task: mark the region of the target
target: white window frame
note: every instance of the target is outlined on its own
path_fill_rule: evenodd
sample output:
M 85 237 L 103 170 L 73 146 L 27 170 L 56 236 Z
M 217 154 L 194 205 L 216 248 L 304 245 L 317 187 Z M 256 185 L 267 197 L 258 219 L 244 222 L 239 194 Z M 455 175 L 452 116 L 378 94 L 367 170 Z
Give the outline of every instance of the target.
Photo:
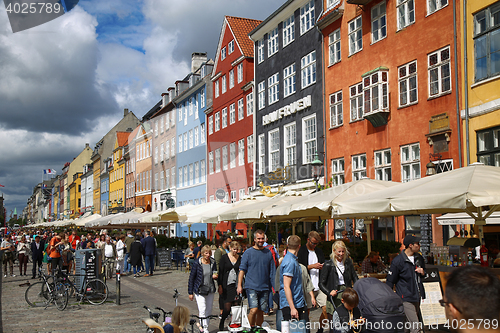
M 333 65 L 341 61 L 341 41 L 340 28 L 331 33 L 329 36 L 329 66 Z
M 240 83 L 243 81 L 243 63 L 241 63 L 237 65 L 237 82 Z
M 377 180 L 392 181 L 391 156 L 391 149 L 385 149 L 379 150 L 374 152 L 375 175 L 375 179 Z
M 269 156 L 269 172 L 271 172 L 277 169 L 280 165 L 280 137 L 279 128 L 278 128 L 268 132 L 268 142 L 269 148 L 268 146 Z
M 295 62 L 287 67 L 283 70 L 283 79 L 284 93 L 284 97 L 288 97 L 296 92 L 296 75 Z
M 294 14 L 292 14 L 289 18 L 283 21 L 283 48 L 290 44 L 290 43 L 294 41 L 295 35 L 295 27 Z
M 303 118 L 302 121 L 302 139 L 303 145 L 302 149 L 303 155 L 303 164 L 308 164 L 313 161 L 315 154 L 317 151 L 317 127 L 316 114 L 311 115 Z M 307 131 L 312 127 L 314 129 L 314 133 Z M 307 124 L 312 120 L 312 126 L 311 126 Z
M 396 4 L 397 20 L 397 29 L 398 31 L 414 23 L 415 23 L 415 0 L 397 0 Z
M 189 184 L 188 171 L 188 167 L 187 165 L 183 167 L 184 176 L 183 183 L 184 186 L 188 186 Z
M 246 195 L 245 192 L 245 188 L 241 189 L 239 189 L 239 195 L 238 200 L 242 200 L 245 196 Z
M 268 78 L 268 105 L 271 105 L 275 103 L 279 100 L 279 73 L 275 73 Z
M 247 137 L 247 162 L 249 163 L 253 163 L 254 161 L 254 138 L 253 134 Z
M 258 138 L 259 152 L 258 150 L 259 156 L 259 174 L 264 174 L 265 172 L 265 136 L 264 134 L 260 134 Z
M 188 131 L 189 139 L 189 147 L 191 150 L 194 146 L 194 142 L 193 129 L 192 129 Z
M 231 69 L 229 73 L 229 89 L 233 88 L 234 86 L 234 69 Z
M 183 176 L 182 167 L 179 167 L 178 170 L 178 178 L 179 176 L 178 183 L 179 187 L 182 187 L 183 185 Z
M 220 130 L 220 112 L 216 112 L 215 114 L 214 121 L 214 131 L 217 132 Z
M 230 153 L 229 158 L 230 156 L 230 167 L 231 169 L 236 167 L 236 142 L 231 142 L 229 146 Z
M 349 87 L 350 99 L 350 122 L 353 122 L 363 120 L 363 109 L 364 105 L 363 90 L 363 86 L 362 82 L 356 84 Z
M 363 94 L 364 104 L 363 111 L 364 115 L 381 111 L 385 112 L 389 111 L 389 75 L 388 71 L 384 69 L 385 70 L 379 70 L 363 78 Z
M 205 135 L 205 124 L 204 122 L 200 124 L 200 143 L 205 143 L 206 140 Z
M 228 121 L 227 108 L 227 107 L 222 109 L 222 128 L 226 128 L 228 124 L 227 119 Z
M 166 140 L 165 145 L 165 159 L 169 159 L 170 157 L 170 141 L 168 140 Z
M 253 93 L 254 92 L 250 92 L 246 97 L 247 117 L 248 116 L 253 115 L 254 106 Z
M 307 4 L 300 8 L 300 34 L 302 35 L 314 27 L 315 23 L 315 15 L 314 0 L 310 0 Z
M 225 59 L 227 54 L 226 49 L 226 47 L 223 47 L 221 50 L 221 60 L 224 60 Z
M 265 108 L 265 97 L 266 93 L 265 86 L 265 81 L 266 80 L 262 81 L 258 84 L 258 100 L 259 110 Z
M 429 97 L 438 97 L 444 94 L 450 93 L 452 89 L 451 74 L 451 64 L 450 60 L 451 56 L 450 52 L 450 48 L 451 47 L 447 46 L 429 54 L 428 55 L 428 76 L 429 80 L 428 85 L 428 91 Z M 431 64 L 432 59 L 435 55 L 437 62 Z M 437 91 L 433 92 L 433 87 L 437 87 Z M 448 85 L 446 88 L 446 84 Z
M 182 134 L 178 135 L 178 152 L 181 153 L 182 153 L 183 149 L 183 147 Z
M 184 151 L 187 151 L 189 149 L 188 146 L 189 148 L 188 143 L 188 136 L 186 131 L 185 133 L 184 131 L 183 136 Z
M 228 145 L 224 145 L 222 148 L 222 169 L 224 170 L 228 170 Z
M 236 114 L 235 107 L 235 103 L 232 103 L 229 108 L 229 116 L 230 124 L 234 124 L 236 120 Z
M 216 98 L 219 97 L 219 80 L 216 80 L 214 84 L 215 88 L 214 87 L 215 92 L 215 96 Z
M 198 146 L 199 144 L 199 128 L 197 125 L 194 129 L 194 146 Z
M 221 79 L 221 93 L 224 94 L 227 90 L 227 82 L 226 75 L 223 75 Z
M 420 165 L 420 144 L 418 143 L 411 144 L 400 146 L 401 166 L 401 181 L 406 182 L 421 178 Z
M 386 7 L 386 3 L 387 2 L 383 1 L 378 4 L 373 6 L 371 10 L 371 28 L 372 44 L 378 42 L 387 37 L 387 20 Z
M 215 173 L 217 173 L 221 171 L 221 149 L 219 148 L 215 150 Z
M 234 52 L 234 39 L 232 40 L 228 43 L 228 54 L 230 54 Z
M 238 100 L 238 121 L 242 120 L 244 117 L 244 103 L 243 98 L 242 98 Z
M 349 55 L 351 56 L 358 52 L 359 52 L 363 49 L 362 36 L 362 16 L 360 15 L 348 22 L 349 31 L 348 29 L 349 51 Z
M 334 93 L 329 96 L 330 108 L 330 128 L 333 128 L 338 127 L 343 125 L 343 95 L 342 90 L 341 90 Z
M 157 145 L 155 148 L 154 163 L 155 165 L 158 164 L 158 156 L 159 150 Z
M 261 40 L 257 41 L 257 54 L 258 64 L 262 63 L 264 60 L 264 39 L 259 39 Z
M 331 162 L 331 176 L 332 186 L 336 186 L 341 185 L 345 183 L 345 171 L 344 167 L 345 163 L 343 156 L 342 158 L 332 159 Z
M 203 108 L 205 107 L 205 90 L 203 89 L 200 94 L 200 107 Z
M 353 155 L 352 158 L 352 180 L 354 181 L 362 179 L 362 178 L 367 176 L 367 164 L 366 153 L 362 153 L 364 154 Z
M 200 161 L 200 176 L 201 182 L 205 182 L 206 180 L 206 164 L 205 159 L 204 159 Z
M 413 61 L 398 67 L 398 74 L 399 100 L 398 98 L 399 107 L 404 107 L 412 105 L 418 103 L 418 73 L 417 60 Z
M 273 55 L 278 52 L 279 44 L 279 40 L 278 35 L 279 37 L 279 33 L 278 27 L 276 27 L 268 33 L 268 58 L 269 58 Z
M 238 140 L 238 166 L 243 166 L 245 162 L 245 139 L 242 139 Z
M 284 126 L 284 167 L 289 166 L 296 165 L 297 155 L 297 151 L 296 144 L 297 144 L 296 122 L 292 122 Z
M 210 152 L 209 153 L 209 174 L 213 174 L 214 172 L 214 152 L 212 151 Z
M 209 135 L 213 134 L 213 115 L 212 115 L 208 117 L 209 131 Z
M 159 160 L 161 161 L 165 160 L 165 156 L 164 143 L 161 143 L 160 147 L 160 151 Z
M 315 83 L 316 81 L 316 52 L 315 50 L 304 56 L 301 60 L 301 80 L 302 84 L 301 85 L 302 89 L 303 89 Z
M 438 11 L 447 6 L 448 6 L 448 0 L 427 0 L 427 15 L 430 15 Z
M 171 143 L 171 156 L 174 157 L 176 153 L 175 144 L 175 139 L 177 138 L 173 137 L 172 136 Z
M 190 162 L 189 167 L 188 171 L 189 169 L 188 181 L 188 185 L 193 185 L 194 183 L 194 170 L 193 163 L 191 163 Z

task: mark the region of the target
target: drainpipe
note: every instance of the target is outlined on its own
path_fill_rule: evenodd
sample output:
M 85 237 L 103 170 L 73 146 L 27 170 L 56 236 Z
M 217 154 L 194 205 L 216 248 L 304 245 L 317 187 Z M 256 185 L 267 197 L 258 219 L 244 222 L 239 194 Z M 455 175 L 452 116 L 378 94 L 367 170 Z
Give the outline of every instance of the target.
M 467 0 L 463 0 L 463 12 L 464 20 L 463 18 L 464 30 L 464 76 L 465 88 L 464 92 L 465 92 L 464 96 L 465 102 L 465 115 L 466 147 L 467 167 L 470 163 L 470 153 L 469 130 L 469 119 L 468 96 L 468 68 L 467 64 L 468 60 L 467 55 Z
M 453 13 L 454 35 L 454 59 L 455 57 L 454 66 L 456 87 L 456 103 L 457 125 L 458 146 L 459 158 L 459 168 L 461 168 L 463 163 L 462 151 L 461 130 L 461 124 L 460 99 L 459 92 L 458 69 L 458 54 L 457 50 L 458 46 L 457 37 L 457 28 L 456 5 L 456 0 L 453 0 Z M 465 84 L 465 88 L 467 91 L 467 84 Z

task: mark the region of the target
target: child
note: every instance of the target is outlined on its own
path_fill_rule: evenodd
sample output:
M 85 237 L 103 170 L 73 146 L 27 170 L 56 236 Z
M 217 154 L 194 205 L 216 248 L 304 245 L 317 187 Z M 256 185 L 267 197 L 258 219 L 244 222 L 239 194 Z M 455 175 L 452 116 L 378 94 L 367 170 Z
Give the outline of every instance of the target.
M 350 288 L 346 288 L 343 292 L 341 302 L 343 303 L 338 307 L 337 307 L 333 314 L 332 324 L 333 332 L 337 333 L 356 333 L 361 331 L 364 320 L 361 316 L 360 310 L 358 308 L 359 298 L 357 293 L 354 289 Z

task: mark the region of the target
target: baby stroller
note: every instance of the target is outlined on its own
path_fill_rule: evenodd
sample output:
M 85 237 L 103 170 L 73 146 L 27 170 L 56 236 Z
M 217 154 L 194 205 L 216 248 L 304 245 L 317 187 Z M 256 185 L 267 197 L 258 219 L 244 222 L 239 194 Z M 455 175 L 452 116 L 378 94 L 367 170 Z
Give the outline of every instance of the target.
M 366 332 L 389 333 L 404 332 L 404 323 L 406 319 L 402 300 L 389 286 L 375 278 L 362 278 L 355 283 L 353 288 L 358 293 L 359 299 L 359 308 L 363 317 L 366 319 L 364 330 Z M 398 328 L 398 322 L 400 327 Z

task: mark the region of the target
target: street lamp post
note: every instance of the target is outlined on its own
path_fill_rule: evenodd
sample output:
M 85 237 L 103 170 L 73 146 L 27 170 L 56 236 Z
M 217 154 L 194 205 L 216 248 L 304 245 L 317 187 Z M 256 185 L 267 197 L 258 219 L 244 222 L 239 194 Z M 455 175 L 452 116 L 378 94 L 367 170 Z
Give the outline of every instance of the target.
M 318 153 L 317 150 L 314 156 L 314 159 L 310 164 L 312 168 L 312 175 L 314 179 L 316 190 L 316 191 L 320 191 L 319 184 L 319 179 L 321 175 L 321 171 L 324 165 L 323 161 L 319 159 Z

